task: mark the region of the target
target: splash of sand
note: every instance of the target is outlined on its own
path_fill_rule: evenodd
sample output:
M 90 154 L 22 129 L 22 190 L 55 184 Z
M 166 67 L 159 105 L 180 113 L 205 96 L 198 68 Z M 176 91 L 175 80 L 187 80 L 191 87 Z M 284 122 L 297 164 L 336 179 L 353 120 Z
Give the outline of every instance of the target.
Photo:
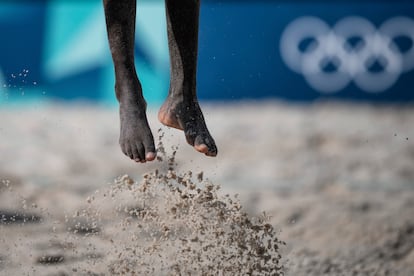
M 277 232 L 269 222 L 269 218 L 264 214 L 259 217 L 250 217 L 244 212 L 238 199 L 228 194 L 221 195 L 219 186 L 204 178 L 202 171 L 196 174 L 191 171 L 181 173 L 176 171 L 175 155 L 177 149 L 173 148 L 172 156 L 167 156 L 160 136 L 158 159 L 162 164 L 161 168 L 144 175 L 142 180 L 138 182 L 126 175 L 118 178 L 99 201 L 101 205 L 106 199 L 118 203 L 116 209 L 117 225 L 112 228 L 119 232 L 111 238 L 113 258 L 109 267 L 111 274 L 153 275 L 283 275 L 283 269 L 279 247 L 284 244 L 277 236 Z M 88 198 L 91 205 L 87 214 L 88 219 L 92 228 L 101 223 L 102 218 L 93 206 L 97 197 Z
M 0 217 L 0 229 L 9 235 L 10 241 L 2 240 L 6 250 L 12 250 L 18 259 L 35 258 L 24 267 L 17 266 L 12 259 L 4 259 L 0 254 L 0 272 L 2 267 L 12 274 L 50 272 L 67 274 L 78 273 L 100 275 L 283 275 L 283 265 L 279 249 L 284 243 L 278 239 L 278 233 L 269 222 L 269 218 L 264 213 L 259 217 L 251 217 L 244 212 L 241 204 L 237 197 L 221 193 L 220 187 L 204 177 L 203 172 L 179 172 L 175 159 L 177 148 L 172 146 L 172 154 L 167 153 L 162 142 L 164 135 L 160 132 L 158 148 L 158 169 L 145 174 L 139 182 L 126 175 L 117 178 L 113 183 L 89 196 L 85 202 L 80 203 L 77 198 L 62 203 L 61 208 L 53 207 L 50 199 L 43 202 L 45 209 L 32 204 L 33 208 L 28 207 L 28 202 L 19 190 L 13 191 L 8 182 L 1 186 L 9 199 L 15 198 L 24 205 L 19 211 L 5 213 Z M 17 237 L 19 242 L 13 242 L 13 225 L 27 227 L 20 229 L 31 234 L 24 239 Z M 77 207 L 63 215 L 70 203 L 75 203 Z M 35 214 L 40 211 L 40 216 L 31 215 L 32 210 Z

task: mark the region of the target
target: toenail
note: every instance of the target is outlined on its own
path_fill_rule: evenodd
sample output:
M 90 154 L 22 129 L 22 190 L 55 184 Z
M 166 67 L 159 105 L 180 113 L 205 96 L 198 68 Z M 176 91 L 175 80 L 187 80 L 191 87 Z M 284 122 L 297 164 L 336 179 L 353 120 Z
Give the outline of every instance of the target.
M 147 153 L 146 158 L 146 160 L 151 161 L 155 159 L 156 155 L 156 154 L 152 152 L 148 152 L 150 153 Z
M 204 153 L 208 153 L 208 149 L 207 145 L 203 144 L 199 144 L 201 145 L 196 145 L 195 147 L 197 151 Z

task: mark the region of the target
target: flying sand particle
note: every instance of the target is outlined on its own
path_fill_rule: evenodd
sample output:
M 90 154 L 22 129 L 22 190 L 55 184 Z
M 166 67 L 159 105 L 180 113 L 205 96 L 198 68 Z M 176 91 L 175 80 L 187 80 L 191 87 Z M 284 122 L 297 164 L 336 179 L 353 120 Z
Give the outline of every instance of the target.
M 264 214 L 259 217 L 250 217 L 242 209 L 240 201 L 233 196 L 220 194 L 220 186 L 204 178 L 204 172 L 194 174 L 191 170 L 184 173 L 176 171 L 177 164 L 175 159 L 177 148 L 173 146 L 171 156 L 167 156 L 164 146 L 161 141 L 158 145 L 161 167 L 149 173 L 144 174 L 141 181 L 135 181 L 127 175 L 117 178 L 108 191 L 104 191 L 101 198 L 96 197 L 88 203 L 88 209 L 78 213 L 90 224 L 94 222 L 94 227 L 100 228 L 101 214 L 100 206 L 116 205 L 110 221 L 115 233 L 111 236 L 112 251 L 107 254 L 113 258 L 108 268 L 111 275 L 217 275 L 223 274 L 228 275 L 283 275 L 283 266 L 279 249 L 285 244 L 276 237 L 278 233 L 269 222 L 269 217 Z M 72 227 L 79 231 L 80 227 Z

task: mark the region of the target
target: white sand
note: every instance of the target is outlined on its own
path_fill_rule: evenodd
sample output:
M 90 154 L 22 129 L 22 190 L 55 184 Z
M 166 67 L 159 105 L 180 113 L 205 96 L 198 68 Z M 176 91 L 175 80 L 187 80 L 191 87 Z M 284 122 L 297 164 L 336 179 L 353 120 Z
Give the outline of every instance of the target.
M 164 143 L 167 149 L 173 145 L 178 146 L 176 171 L 204 171 L 204 176 L 222 187 L 223 193 L 239 193 L 244 210 L 254 215 L 264 211 L 272 217 L 272 224 L 281 231 L 280 238 L 287 243 L 282 252 L 288 275 L 375 275 L 414 275 L 414 110 L 414 106 L 379 106 L 341 104 L 287 105 L 276 102 L 203 105 L 206 120 L 219 148 L 218 158 L 208 158 L 198 154 L 186 144 L 182 132 L 164 127 Z M 0 224 L 0 275 L 18 275 L 25 272 L 30 275 L 100 273 L 109 275 L 110 261 L 116 256 L 109 236 L 112 218 L 105 217 L 100 234 L 83 236 L 67 233 L 72 221 L 64 217 L 88 206 L 87 199 L 98 190 L 102 191 L 118 176 L 127 174 L 139 182 L 145 172 L 153 171 L 162 165 L 157 162 L 143 165 L 133 163 L 123 156 L 117 144 L 118 134 L 118 115 L 116 110 L 93 106 L 67 106 L 55 104 L 0 110 L 0 179 L 4 180 L 0 192 L 0 209 L 36 214 L 44 218 L 42 223 Z M 150 111 L 149 118 L 156 137 L 160 126 L 156 119 L 156 111 Z M 45 255 L 54 256 L 57 263 L 45 265 L 40 258 Z M 126 244 L 131 241 L 126 238 L 118 242 Z M 112 208 L 108 205 L 105 210 L 110 214 Z

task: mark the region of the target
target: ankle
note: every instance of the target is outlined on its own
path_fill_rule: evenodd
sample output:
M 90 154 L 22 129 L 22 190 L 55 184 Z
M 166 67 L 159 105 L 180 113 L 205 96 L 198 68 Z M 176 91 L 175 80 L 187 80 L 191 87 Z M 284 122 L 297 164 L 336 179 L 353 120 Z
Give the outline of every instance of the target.
M 146 104 L 145 100 L 143 96 L 141 84 L 138 82 L 116 82 L 115 89 L 116 97 L 119 103 L 125 103 L 125 104 L 133 102 L 143 103 Z
M 169 96 L 170 98 L 179 100 L 184 101 L 190 101 L 190 102 L 196 99 L 196 84 L 195 80 L 190 80 L 183 78 L 172 78 L 170 82 Z

